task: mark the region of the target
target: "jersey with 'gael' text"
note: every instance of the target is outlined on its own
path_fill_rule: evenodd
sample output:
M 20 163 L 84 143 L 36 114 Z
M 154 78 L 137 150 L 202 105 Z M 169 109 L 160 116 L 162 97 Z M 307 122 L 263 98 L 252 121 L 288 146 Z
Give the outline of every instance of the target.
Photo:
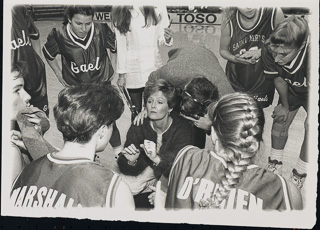
M 115 52 L 115 35 L 108 26 L 107 24 L 93 23 L 91 29 L 88 33 L 85 38 L 79 38 L 71 29 L 69 24 L 59 29 L 53 28 L 47 37 L 47 41 L 43 48 L 43 53 L 47 59 L 52 60 L 59 54 L 61 54 L 62 66 L 62 75 L 65 81 L 69 85 L 77 85 L 83 83 L 100 83 L 109 81 L 114 72 L 114 71 L 107 53 L 107 48 L 114 52 Z
M 229 24 L 231 33 L 230 36 L 231 37 L 229 50 L 232 55 L 240 55 L 245 51 L 256 50 L 260 49 L 274 29 L 275 19 L 274 20 L 276 8 L 260 8 L 258 11 L 258 21 L 250 28 L 246 28 L 242 25 L 240 15 L 239 17 L 240 12 L 237 10 L 234 17 L 230 20 Z M 266 107 L 272 103 L 275 87 L 273 81 L 265 78 L 262 61 L 259 58 L 256 63 L 247 65 L 228 61 L 226 67 L 226 74 L 231 84 L 235 91 L 240 91 L 249 93 L 265 107 Z

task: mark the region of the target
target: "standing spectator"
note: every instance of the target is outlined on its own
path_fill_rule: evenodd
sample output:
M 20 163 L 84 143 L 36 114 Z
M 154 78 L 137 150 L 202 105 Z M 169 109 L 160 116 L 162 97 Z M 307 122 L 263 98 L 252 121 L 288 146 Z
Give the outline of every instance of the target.
M 103 151 L 106 147 L 111 136 L 113 127 L 112 123 L 120 117 L 124 109 L 124 105 L 120 96 L 116 88 L 110 85 L 104 84 L 90 84 L 70 87 L 64 89 L 59 93 L 58 102 L 54 108 L 54 114 L 59 131 L 63 134 L 64 142 L 63 148 L 59 151 L 50 153 L 40 158 L 26 166 L 15 182 L 11 194 L 11 201 L 15 207 L 43 207 L 47 208 L 58 207 L 79 207 L 130 208 L 134 207 L 132 195 L 128 187 L 121 179 L 118 174 L 114 173 L 99 163 L 93 162 L 96 152 Z
M 273 124 L 271 134 L 271 141 L 272 147 L 269 159 L 268 169 L 278 174 L 282 174 L 282 161 L 284 149 L 288 138 L 288 130 L 301 106 L 308 112 L 308 98 L 310 73 L 309 56 L 309 30 L 307 21 L 303 18 L 299 16 L 290 16 L 278 25 L 270 36 L 262 52 L 262 60 L 264 67 L 264 71 L 267 76 L 274 79 L 275 86 L 279 94 L 279 101 L 272 114 L 273 120 Z M 308 132 L 308 122 L 307 117 L 304 124 L 305 128 L 304 140 L 302 144 L 298 161 L 292 172 L 292 181 L 296 184 L 299 189 L 303 186 L 307 173 L 308 152 L 307 148 Z
M 17 5 L 12 8 L 12 17 L 11 40 L 11 63 L 13 64 L 19 61 L 26 62 L 28 71 L 24 77 L 24 86 L 26 91 L 31 97 L 30 104 L 37 107 L 45 112 L 48 117 L 49 113 L 48 102 L 47 87 L 45 65 L 41 58 L 40 37 L 39 31 L 35 25 L 32 19 L 27 10 L 23 5 Z
M 106 83 L 111 84 L 111 78 L 114 72 L 107 51 L 109 48 L 112 52 L 116 52 L 115 41 L 115 35 L 107 25 L 93 22 L 93 18 L 94 12 L 91 6 L 79 6 L 73 5 L 67 7 L 64 18 L 62 28 L 53 28 L 47 37 L 47 41 L 43 48 L 44 55 L 48 63 L 51 67 L 59 80 L 65 86 L 71 86 L 86 83 Z M 114 124 L 113 135 L 110 141 L 116 155 L 122 150 L 119 131 L 115 122 Z M 59 53 L 61 55 L 62 65 L 62 71 L 56 58 Z
M 275 90 L 274 82 L 270 79 L 266 79 L 265 75 L 263 71 L 263 66 L 260 60 L 261 54 L 261 48 L 277 24 L 284 19 L 281 9 L 271 8 L 231 8 L 233 7 L 225 9 L 222 26 L 221 26 L 220 49 L 220 55 L 228 61 L 226 67 L 226 75 L 234 90 L 238 92 L 245 92 L 250 94 L 260 103 L 263 108 L 267 107 L 272 104 Z
M 147 81 L 150 73 L 162 66 L 161 57 L 159 51 L 159 45 L 165 45 L 170 46 L 173 44 L 172 31 L 169 27 L 169 19 L 166 7 L 162 6 L 157 7 L 151 6 L 117 6 L 113 8 L 112 16 L 112 20 L 115 27 L 115 31 L 117 39 L 117 73 L 120 75 L 117 83 L 120 87 L 125 87 L 127 88 L 133 103 L 136 107 L 138 112 L 140 112 L 142 107 L 142 96 L 146 81 Z

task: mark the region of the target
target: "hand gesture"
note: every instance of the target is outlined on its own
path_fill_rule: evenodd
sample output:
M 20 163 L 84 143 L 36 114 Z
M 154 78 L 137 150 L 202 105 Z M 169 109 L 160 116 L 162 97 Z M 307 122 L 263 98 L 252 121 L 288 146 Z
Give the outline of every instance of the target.
M 144 149 L 146 154 L 151 160 L 157 164 L 158 163 L 157 160 L 158 156 L 156 150 L 156 145 L 153 141 L 145 140 L 144 139 L 144 144 L 139 145 Z
M 181 114 L 179 115 L 186 119 L 192 121 L 195 126 L 201 129 L 209 131 L 210 129 L 211 131 L 212 122 L 208 116 L 207 114 L 203 117 L 201 117 L 197 120 L 191 117 L 183 115 L 184 114 Z
M 147 111 L 145 110 L 147 109 L 143 110 L 134 118 L 133 124 L 137 126 L 142 125 L 144 120 L 147 116 Z
M 21 132 L 15 130 L 11 130 L 11 142 L 17 146 L 22 150 L 27 150 L 25 145 L 22 139 L 22 137 Z
M 126 85 L 126 74 L 119 74 L 119 76 L 117 82 L 118 87 L 125 87 Z
M 161 181 L 158 181 L 156 185 L 156 187 L 152 186 L 149 186 L 149 187 L 153 192 L 148 196 L 149 202 L 152 205 L 154 205 L 156 211 L 157 210 L 164 209 L 165 205 L 166 195 L 166 193 L 161 190 Z
M 41 118 L 40 118 L 35 114 L 26 114 L 24 115 L 28 117 L 28 121 L 32 124 L 33 124 L 34 127 L 37 132 L 42 135 L 41 122 Z
M 240 56 L 240 58 L 243 58 L 247 60 L 250 60 L 251 64 L 255 64 L 256 63 L 260 60 L 261 54 L 261 49 L 251 49 L 247 51 L 244 50 Z
M 236 54 L 234 60 L 235 63 L 238 63 L 247 65 L 252 64 L 250 59 L 248 59 L 242 58 L 240 54 Z
M 272 114 L 272 118 L 274 118 L 274 121 L 277 122 L 285 122 L 287 119 L 289 111 L 289 108 L 286 107 L 281 104 L 280 104 L 276 106 Z
M 131 144 L 131 145 L 125 148 L 124 149 L 122 152 L 124 156 L 125 156 L 128 161 L 133 162 L 137 160 L 140 154 L 140 150 L 136 148 L 134 144 Z
M 164 35 L 167 45 L 169 43 L 173 35 L 173 31 L 169 28 L 164 28 Z

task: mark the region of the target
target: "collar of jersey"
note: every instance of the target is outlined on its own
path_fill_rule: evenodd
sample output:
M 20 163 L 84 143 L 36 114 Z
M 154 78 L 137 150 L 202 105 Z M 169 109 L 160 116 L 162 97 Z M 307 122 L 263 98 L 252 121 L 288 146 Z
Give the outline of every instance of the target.
M 302 51 L 301 49 L 296 56 L 291 62 L 290 65 L 284 65 L 284 70 L 291 74 L 293 74 L 298 71 L 301 66 L 302 65 L 308 48 L 309 42 L 309 36 L 308 38 L 305 46 Z
M 250 29 L 246 29 L 242 27 L 240 22 L 239 15 L 239 11 L 236 12 L 236 19 L 239 26 L 241 30 L 243 30 L 245 32 L 250 32 L 256 28 L 260 23 L 263 15 L 264 9 L 265 8 L 260 8 L 259 13 L 260 15 L 258 20 L 256 24 Z
M 215 153 L 214 151 L 210 151 L 210 154 L 218 160 L 223 164 L 225 168 L 227 168 L 227 164 L 223 158 Z M 259 167 L 257 165 L 251 164 L 252 165 L 248 165 L 247 168 L 247 169 L 251 169 Z
M 94 27 L 94 23 L 92 23 L 91 32 L 89 36 L 90 36 L 86 44 L 87 45 L 84 45 L 76 41 L 74 38 L 75 37 L 80 40 L 83 40 L 87 37 L 81 38 L 80 38 L 71 30 L 70 25 L 71 24 L 67 24 L 67 32 L 69 36 L 73 43 L 77 44 L 79 46 L 84 49 L 87 49 L 91 43 L 93 37 L 94 29 L 95 29 Z M 88 37 L 88 34 L 87 35 Z
M 53 153 L 48 153 L 47 156 L 48 160 L 54 163 L 59 164 L 77 164 L 82 163 L 93 162 L 89 159 L 85 158 L 66 158 L 59 156 L 58 156 Z

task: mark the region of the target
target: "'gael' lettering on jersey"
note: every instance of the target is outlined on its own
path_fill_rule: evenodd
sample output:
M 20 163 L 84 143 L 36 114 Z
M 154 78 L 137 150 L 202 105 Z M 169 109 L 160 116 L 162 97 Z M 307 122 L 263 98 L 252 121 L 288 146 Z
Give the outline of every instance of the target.
M 215 184 L 215 183 L 207 179 L 202 178 L 202 179 L 199 178 L 187 177 L 181 189 L 177 194 L 177 198 L 182 200 L 187 199 L 190 195 L 192 190 L 196 191 L 194 192 L 195 196 L 193 200 L 198 203 L 202 199 L 206 200 L 208 198 L 212 197 L 212 194 L 215 194 L 217 189 L 219 188 L 219 184 Z M 263 204 L 263 200 L 246 191 L 239 189 L 232 189 L 227 200 L 223 201 L 220 206 L 220 208 L 228 209 L 249 210 L 262 210 Z
M 245 44 L 249 42 L 260 42 L 265 43 L 265 35 L 262 35 L 256 34 L 254 35 L 250 35 L 245 37 L 237 42 L 233 44 L 232 45 L 233 52 L 234 51 L 238 49 Z
M 16 40 L 12 40 L 11 43 L 11 47 L 14 51 L 15 50 L 21 47 L 26 46 L 31 46 L 31 42 L 29 37 L 26 37 L 25 32 L 26 31 L 22 30 L 22 38 L 17 38 Z
M 98 70 L 101 68 L 101 63 L 99 66 L 99 57 L 97 57 L 95 65 L 91 63 L 87 64 L 83 64 L 78 67 L 76 63 L 72 62 L 71 63 L 71 69 L 74 73 L 85 72 L 91 71 Z
M 308 85 L 306 77 L 304 77 L 304 79 L 303 83 L 297 82 L 299 81 L 294 81 L 292 82 L 293 81 L 287 78 L 284 78 L 284 80 L 293 86 L 298 87 L 308 87 Z
M 38 188 L 37 186 L 23 186 L 22 188 L 20 187 L 14 190 L 11 195 L 10 199 L 14 207 L 47 207 L 51 208 L 52 207 L 56 208 L 61 207 L 72 207 L 74 202 L 75 201 L 71 198 L 67 198 L 66 194 L 61 193 L 60 196 L 56 196 L 58 195 L 58 191 L 57 190 L 49 189 L 45 187 Z M 77 207 L 83 207 L 79 203 Z

